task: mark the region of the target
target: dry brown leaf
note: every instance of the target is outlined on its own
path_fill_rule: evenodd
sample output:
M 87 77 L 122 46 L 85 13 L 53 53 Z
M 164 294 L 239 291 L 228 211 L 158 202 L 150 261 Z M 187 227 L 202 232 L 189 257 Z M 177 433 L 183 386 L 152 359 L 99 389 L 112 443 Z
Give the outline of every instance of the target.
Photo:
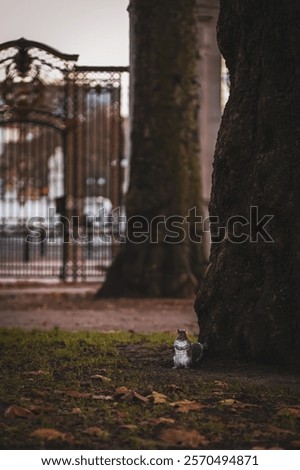
M 11 418 L 20 417 L 29 418 L 33 416 L 33 414 L 29 409 L 16 405 L 11 405 L 5 410 L 4 415 L 7 418 Z
M 204 408 L 206 408 L 206 406 L 199 403 L 195 401 L 183 400 L 178 400 L 180 401 L 176 401 L 169 404 L 174 407 L 175 407 L 175 411 L 185 413 L 191 411 L 198 411 Z
M 99 437 L 103 436 L 106 432 L 100 428 L 96 426 L 92 426 L 82 431 L 86 434 L 87 434 L 91 436 L 95 436 Z
M 277 414 L 279 416 L 292 416 L 298 418 L 300 418 L 300 405 L 296 405 L 292 407 L 281 408 Z
M 71 414 L 81 414 L 82 411 L 81 408 L 77 407 L 74 408 L 73 407 L 70 413 Z
M 39 428 L 41 429 L 37 429 L 31 433 L 31 436 L 34 437 L 44 440 L 52 440 L 61 439 L 65 440 L 66 434 L 51 428 Z
M 54 409 L 56 408 L 52 405 L 31 405 L 28 407 L 30 411 L 35 412 L 48 412 L 56 410 Z
M 185 405 L 193 403 L 197 403 L 195 401 L 187 400 L 188 399 L 184 399 L 182 400 L 178 400 L 170 403 L 171 406 L 176 407 Z
M 129 424 L 123 424 L 119 426 L 119 428 L 124 429 L 132 430 L 136 430 L 138 427 L 137 425 Z
M 175 422 L 175 420 L 171 418 L 160 417 L 153 421 L 154 426 L 155 425 L 164 424 L 174 424 Z
M 150 402 L 148 401 L 150 400 L 146 397 L 133 390 L 132 389 L 131 393 L 133 397 L 134 398 L 141 402 L 146 403 Z
M 25 375 L 36 376 L 49 375 L 49 372 L 48 371 L 38 370 L 36 371 L 25 372 Z
M 37 396 L 45 398 L 43 397 L 48 396 L 49 396 L 49 391 L 47 390 L 36 390 L 35 393 Z
M 152 391 L 151 395 L 148 397 L 154 402 L 152 403 L 157 404 L 166 403 L 168 399 L 166 395 L 160 393 L 155 391 Z
M 193 448 L 197 448 L 200 446 L 207 446 L 209 443 L 207 439 L 201 434 L 194 430 L 188 431 L 184 429 L 174 428 L 170 428 L 163 431 L 162 432 L 159 437 L 161 440 L 172 446 L 174 445 L 188 447 Z
M 251 435 L 252 440 L 255 441 L 258 439 L 261 439 L 259 438 L 264 437 L 269 434 L 265 431 L 262 431 L 258 429 L 254 431 L 253 431 Z M 232 424 L 231 429 L 234 428 L 235 430 L 235 425 L 233 425 Z
M 269 426 L 267 431 L 273 434 L 279 434 L 290 435 L 294 435 L 295 433 L 293 431 L 286 429 L 279 428 L 275 426 Z
M 96 375 L 92 375 L 90 378 L 95 380 L 99 380 L 103 382 L 110 382 L 111 380 L 111 379 L 105 376 L 98 374 L 94 374 Z
M 258 408 L 259 406 L 255 404 L 250 403 L 246 403 L 237 401 L 236 402 L 233 406 L 236 408 L 242 409 L 251 407 L 252 408 Z
M 244 409 L 250 407 L 258 407 L 258 405 L 253 404 L 249 403 L 241 402 L 237 400 L 233 399 L 225 399 L 218 402 L 220 403 L 218 404 L 230 407 L 233 407 L 233 411 L 236 411 L 236 409 Z
M 237 411 L 237 409 L 242 409 L 250 407 L 258 407 L 258 405 L 253 404 L 249 403 L 241 402 L 237 400 L 233 399 L 225 399 L 220 401 L 219 400 L 219 404 L 224 406 L 231 407 L 232 407 L 232 411 L 238 412 Z
M 105 395 L 101 395 L 93 394 L 92 397 L 93 399 L 98 400 L 108 401 L 113 400 L 113 397 L 108 395 L 107 396 Z
M 126 394 L 121 396 L 120 398 L 121 400 L 126 402 L 128 403 L 133 402 L 133 395 L 131 391 L 130 391 Z
M 219 402 L 220 405 L 231 406 L 232 406 L 238 403 L 237 400 L 233 399 L 224 399 Z
M 68 390 L 64 392 L 65 396 L 71 397 L 74 398 L 87 398 L 91 397 L 92 394 L 91 393 L 81 392 L 74 390 Z
M 115 391 L 114 398 L 119 398 L 124 401 L 129 402 L 133 401 L 134 399 L 144 403 L 148 403 L 149 402 L 149 398 L 144 396 L 133 390 L 127 389 L 126 387 L 122 386 L 123 387 L 118 387 Z
M 123 386 L 120 387 L 118 387 L 115 391 L 115 396 L 120 396 L 128 394 L 129 391 L 130 390 Z

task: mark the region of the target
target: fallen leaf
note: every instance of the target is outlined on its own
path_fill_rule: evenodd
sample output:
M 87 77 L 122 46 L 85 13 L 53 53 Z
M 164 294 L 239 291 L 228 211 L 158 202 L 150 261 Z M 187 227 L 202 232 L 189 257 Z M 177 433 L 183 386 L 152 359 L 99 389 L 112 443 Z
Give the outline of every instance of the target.
M 223 396 L 224 393 L 223 390 L 219 389 L 217 390 L 213 390 L 211 393 L 211 395 L 218 397 Z
M 111 379 L 105 376 L 98 374 L 94 374 L 96 375 L 92 375 L 90 378 L 95 380 L 99 380 L 103 382 L 110 382 L 111 380 Z
M 157 404 L 166 403 L 167 401 L 167 396 L 158 392 L 154 391 L 152 391 L 151 395 L 148 397 L 154 402 L 152 403 Z
M 128 402 L 126 403 L 133 402 L 133 395 L 131 391 L 130 390 L 127 394 L 120 396 L 120 399 L 123 401 Z
M 6 418 L 10 418 L 21 417 L 28 418 L 33 416 L 33 414 L 29 409 L 16 405 L 11 405 L 5 410 L 4 415 Z
M 80 409 L 82 408 L 76 407 L 72 409 L 70 413 L 73 414 L 81 414 L 82 410 Z
M 133 397 L 139 401 L 143 402 L 144 403 L 148 403 L 149 401 L 150 400 L 146 397 L 133 390 L 131 392 Z
M 86 398 L 91 397 L 92 394 L 91 393 L 81 392 L 73 390 L 68 390 L 64 392 L 65 396 L 66 396 L 74 398 Z
M 108 401 L 113 400 L 113 397 L 108 395 L 107 396 L 105 395 L 99 395 L 93 394 L 92 397 L 93 399 L 98 400 Z
M 260 407 L 258 405 L 250 403 L 246 403 L 237 401 L 236 402 L 233 406 L 236 408 L 242 409 L 251 407 L 251 408 L 255 407 L 254 408 Z
M 279 416 L 292 416 L 298 418 L 300 418 L 300 405 L 296 405 L 292 407 L 281 408 L 277 414 Z
M 44 397 L 49 395 L 49 391 L 47 390 L 36 390 L 35 393 L 37 396 Z
M 138 427 L 137 425 L 129 424 L 122 424 L 124 425 L 120 425 L 119 428 L 124 429 L 132 430 L 136 430 Z
M 229 429 L 231 429 L 235 431 L 239 430 L 241 432 L 246 429 L 248 430 L 249 428 L 249 426 L 244 423 L 240 423 L 239 421 L 238 425 L 235 421 L 233 424 L 226 424 L 226 428 Z M 223 421 L 220 418 L 216 417 L 210 417 L 210 421 L 221 422 Z
M 232 406 L 238 402 L 234 399 L 223 399 L 225 400 L 221 400 L 219 403 L 220 405 L 231 406 Z
M 236 411 L 236 409 L 244 409 L 250 407 L 257 407 L 259 406 L 251 403 L 249 403 L 241 402 L 237 400 L 233 399 L 225 399 L 218 402 L 220 403 L 218 404 L 230 407 L 232 407 L 235 409 L 232 411 Z
M 286 429 L 279 428 L 275 426 L 269 426 L 268 431 L 269 432 L 273 434 L 293 435 L 296 434 L 293 431 Z
M 183 400 L 179 400 L 181 401 L 176 401 L 169 404 L 174 407 L 175 407 L 175 411 L 185 413 L 191 411 L 197 411 L 201 409 L 206 408 L 206 406 L 199 403 L 195 401 Z
M 49 375 L 49 372 L 48 371 L 38 370 L 36 371 L 32 371 L 23 373 L 26 375 L 35 376 Z
M 188 431 L 184 429 L 174 428 L 170 428 L 163 431 L 162 432 L 159 437 L 160 439 L 170 445 L 175 445 L 194 448 L 198 448 L 200 446 L 207 446 L 209 442 L 203 435 L 194 430 Z
M 149 401 L 150 400 L 146 397 L 133 390 L 130 390 L 128 393 L 122 396 L 121 395 L 121 400 L 124 401 L 128 402 L 137 401 L 144 403 L 148 403 Z
M 130 390 L 123 386 L 119 387 L 115 390 L 115 396 L 119 396 L 126 395 L 129 391 Z
M 171 418 L 160 417 L 153 421 L 154 426 L 155 425 L 164 424 L 174 424 L 175 422 L 175 420 Z
M 41 428 L 36 430 L 31 433 L 31 436 L 34 437 L 44 440 L 52 440 L 61 439 L 65 440 L 66 434 L 51 428 Z
M 55 409 L 55 407 L 51 405 L 31 405 L 28 407 L 30 411 L 35 412 L 47 412 L 54 411 Z
M 95 436 L 99 437 L 103 436 L 106 432 L 100 428 L 96 426 L 93 426 L 88 428 L 83 431 L 86 435 L 87 434 L 91 436 Z
M 127 389 L 126 387 L 122 386 L 123 387 L 118 387 L 115 391 L 114 396 L 115 398 L 119 398 L 123 401 L 129 402 L 135 400 L 133 399 L 140 401 L 144 403 L 148 403 L 149 402 L 149 398 L 144 396 L 133 390 Z

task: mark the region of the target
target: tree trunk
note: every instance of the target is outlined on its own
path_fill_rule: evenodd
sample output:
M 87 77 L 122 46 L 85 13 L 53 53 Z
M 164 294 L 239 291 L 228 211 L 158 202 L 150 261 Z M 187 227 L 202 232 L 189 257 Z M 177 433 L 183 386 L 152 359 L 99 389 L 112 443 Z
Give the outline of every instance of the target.
M 230 71 L 231 87 L 230 97 L 224 113 L 215 153 L 212 195 L 209 215 L 218 217 L 220 226 L 227 227 L 225 239 L 219 243 L 213 243 L 208 269 L 195 303 L 201 330 L 200 337 L 208 342 L 211 354 L 238 356 L 276 363 L 299 365 L 300 355 L 300 246 L 299 242 L 300 224 L 300 162 L 299 158 L 300 140 L 299 106 L 300 4 L 294 0 L 222 0 L 218 27 L 218 44 Z M 230 218 L 237 215 L 244 217 L 235 226 Z M 262 220 L 263 230 L 255 223 L 268 214 L 273 216 Z M 218 227 L 214 224 L 211 237 L 216 238 Z M 243 233 L 248 235 L 247 242 L 239 238 Z M 245 224 L 250 217 L 251 226 Z
M 133 66 L 133 112 L 130 186 L 126 202 L 128 225 L 128 237 L 108 273 L 107 280 L 98 295 L 105 296 L 184 296 L 195 293 L 202 274 L 204 261 L 202 243 L 191 243 L 188 236 L 182 237 L 183 231 L 194 233 L 197 220 L 180 222 L 188 215 L 188 210 L 195 207 L 197 215 L 201 216 L 201 201 L 199 155 L 199 84 L 198 73 L 199 61 L 198 0 L 131 0 L 130 8 L 134 49 Z M 168 230 L 163 222 L 158 224 L 157 216 L 166 218 L 176 216 L 176 220 L 169 218 L 169 229 L 172 220 L 180 225 L 176 230 L 178 238 Z M 134 237 L 133 217 L 141 216 L 136 223 L 141 225 L 141 236 Z M 164 239 L 170 234 L 178 243 L 170 243 L 171 239 Z

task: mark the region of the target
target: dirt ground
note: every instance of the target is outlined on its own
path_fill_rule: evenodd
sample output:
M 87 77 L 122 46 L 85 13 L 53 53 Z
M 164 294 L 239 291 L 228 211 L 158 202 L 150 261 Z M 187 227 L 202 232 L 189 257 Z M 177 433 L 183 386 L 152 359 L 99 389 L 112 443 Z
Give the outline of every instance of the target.
M 99 286 L 95 285 L 79 286 L 58 286 L 54 287 L 37 285 L 25 286 L 4 285 L 0 289 L 0 327 L 19 327 L 27 329 L 51 329 L 55 327 L 71 331 L 82 330 L 113 331 L 130 331 L 142 333 L 160 332 L 176 332 L 176 328 L 185 328 L 192 334 L 197 334 L 198 329 L 197 320 L 193 307 L 193 299 L 119 299 L 115 300 L 95 299 L 95 294 Z

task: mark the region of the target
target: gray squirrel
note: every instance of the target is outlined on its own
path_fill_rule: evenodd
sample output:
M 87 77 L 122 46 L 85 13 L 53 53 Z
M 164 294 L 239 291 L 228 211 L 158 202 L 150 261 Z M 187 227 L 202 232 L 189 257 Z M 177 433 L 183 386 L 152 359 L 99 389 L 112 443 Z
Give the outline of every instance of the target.
M 174 355 L 173 357 L 174 365 L 173 369 L 181 368 L 198 367 L 202 361 L 203 355 L 204 350 L 208 348 L 206 343 L 203 344 L 199 342 L 195 343 L 191 343 L 187 335 L 186 330 L 177 329 L 178 336 L 174 342 Z

